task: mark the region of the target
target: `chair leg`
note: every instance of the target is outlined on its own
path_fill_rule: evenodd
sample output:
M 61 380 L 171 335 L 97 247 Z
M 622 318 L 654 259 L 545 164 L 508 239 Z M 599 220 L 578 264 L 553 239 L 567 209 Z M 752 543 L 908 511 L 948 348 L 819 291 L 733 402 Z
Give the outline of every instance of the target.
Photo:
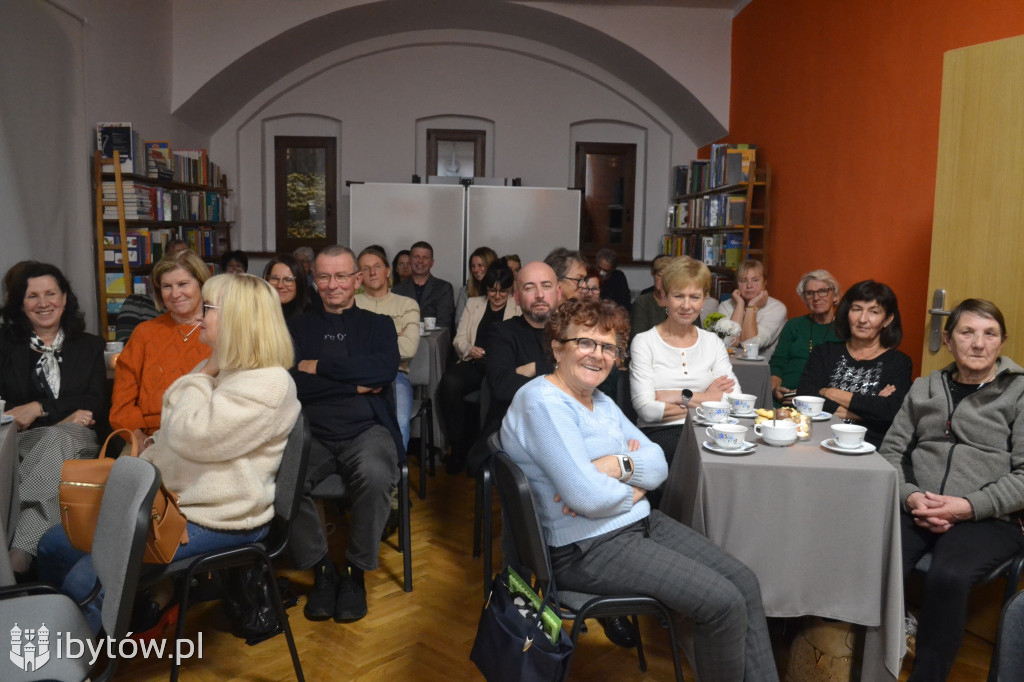
M 174 650 L 178 651 L 178 642 L 184 638 L 185 622 L 189 606 L 190 591 L 192 582 L 194 578 L 194 565 L 186 572 L 181 596 L 179 602 L 179 610 L 178 617 L 175 629 L 174 644 Z M 180 662 L 177 656 L 172 656 L 172 667 L 170 677 L 170 682 L 177 682 L 179 674 Z
M 643 645 L 641 632 L 639 626 L 637 614 L 632 615 L 632 624 L 637 636 L 637 647 L 638 662 L 640 671 L 646 673 L 647 671 L 647 665 Z
M 276 578 L 270 558 L 265 555 L 262 558 L 267 574 L 267 578 L 270 582 L 271 594 L 280 625 L 285 634 L 294 669 L 298 682 L 304 682 L 304 676 L 288 618 L 287 611 L 284 606 L 277 584 Z
M 420 420 L 419 472 L 419 489 L 418 493 L 420 500 L 425 499 L 426 493 L 427 458 L 428 458 L 429 447 L 427 441 L 427 435 L 429 428 L 427 423 L 428 415 L 428 410 L 421 407 L 419 416 Z
M 425 404 L 426 408 L 426 413 L 427 435 L 429 442 L 428 454 L 429 462 L 429 473 L 432 478 L 436 474 L 435 465 L 435 446 L 433 422 L 433 410 L 432 399 L 428 399 Z
M 479 472 L 476 477 L 476 485 L 474 503 L 473 551 L 472 555 L 474 559 L 479 558 L 481 554 L 482 521 L 483 493 L 484 483 L 482 478 L 483 474 Z
M 400 478 L 399 503 L 400 523 L 399 522 L 400 546 L 403 554 L 404 592 L 412 592 L 411 540 L 410 523 L 410 490 L 407 466 L 403 466 Z
M 483 484 L 483 494 L 482 498 L 483 510 L 483 527 L 482 531 L 483 545 L 484 592 L 486 601 L 488 591 L 493 577 L 492 557 L 493 525 L 492 475 L 489 464 L 484 467 L 482 476 Z

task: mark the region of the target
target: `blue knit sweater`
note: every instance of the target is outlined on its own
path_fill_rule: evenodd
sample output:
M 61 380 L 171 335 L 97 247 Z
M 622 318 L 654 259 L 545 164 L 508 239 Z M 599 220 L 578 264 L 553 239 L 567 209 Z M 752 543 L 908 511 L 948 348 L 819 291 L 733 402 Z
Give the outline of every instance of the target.
M 501 433 L 502 447 L 523 471 L 531 485 L 548 545 L 558 547 L 593 537 L 625 526 L 650 515 L 650 505 L 644 497 L 635 506 L 632 501 L 632 485 L 651 491 L 667 478 L 667 466 L 663 451 L 626 418 L 612 400 L 599 391 L 594 391 L 592 412 L 545 378 L 537 377 L 517 392 L 503 422 Z M 639 440 L 642 448 L 630 454 L 634 464 L 634 473 L 628 485 L 599 472 L 591 462 L 605 455 L 627 453 L 629 439 Z M 556 493 L 578 516 L 562 514 L 562 504 L 554 501 Z

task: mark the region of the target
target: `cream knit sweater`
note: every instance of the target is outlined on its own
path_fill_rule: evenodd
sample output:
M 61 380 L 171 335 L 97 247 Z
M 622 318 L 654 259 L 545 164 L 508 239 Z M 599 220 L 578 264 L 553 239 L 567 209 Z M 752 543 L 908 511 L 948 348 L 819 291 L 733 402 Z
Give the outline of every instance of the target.
M 168 489 L 179 494 L 181 507 L 188 520 L 205 527 L 223 530 L 253 529 L 270 521 L 274 513 L 275 479 L 288 436 L 301 410 L 293 380 L 284 368 L 276 367 L 255 370 L 223 371 L 215 378 L 196 371 L 179 378 L 164 392 L 160 431 L 154 437 L 156 442 L 140 455 L 157 466 Z

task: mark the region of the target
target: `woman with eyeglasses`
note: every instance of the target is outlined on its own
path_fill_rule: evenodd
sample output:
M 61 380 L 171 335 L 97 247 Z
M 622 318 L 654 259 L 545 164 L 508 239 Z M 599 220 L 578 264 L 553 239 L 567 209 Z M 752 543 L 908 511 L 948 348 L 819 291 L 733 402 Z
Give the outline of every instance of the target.
M 307 311 L 310 307 L 308 284 L 304 267 L 299 260 L 289 254 L 278 254 L 268 262 L 263 271 L 263 279 L 269 282 L 279 296 L 283 314 L 286 321 Z
M 177 548 L 175 560 L 258 541 L 267 535 L 274 514 L 275 480 L 288 437 L 301 409 L 288 368 L 295 358 L 276 292 L 264 281 L 252 275 L 224 274 L 213 277 L 203 285 L 198 339 L 212 352 L 209 358 L 172 383 L 164 393 L 160 430 L 154 436 L 155 443 L 139 456 L 158 467 L 165 487 L 179 496 L 180 507 L 187 520 L 188 541 Z M 40 543 L 40 577 L 81 602 L 96 585 L 96 575 L 87 554 L 72 548 L 60 524 L 47 531 Z M 102 596 L 83 607 L 86 618 L 95 631 L 100 627 Z
M 449 473 L 458 473 L 465 468 L 468 451 L 475 439 L 479 425 L 472 415 L 478 415 L 479 409 L 464 403 L 465 396 L 480 389 L 485 375 L 486 349 L 484 340 L 491 326 L 497 323 L 520 315 L 520 309 L 512 297 L 513 273 L 502 260 L 491 263 L 480 282 L 487 295 L 468 299 L 453 344 L 459 362 L 445 371 L 438 388 L 440 414 L 452 449 L 445 466 Z
M 667 310 L 667 319 L 648 331 L 635 336 L 631 344 L 630 385 L 632 403 L 638 415 L 638 426 L 655 442 L 661 446 L 670 465 L 689 409 L 707 401 L 722 401 L 727 393 L 741 391 L 725 346 L 718 336 L 701 328 L 696 324 L 710 289 L 711 275 L 706 265 L 690 258 L 680 258 L 671 262 L 662 273 L 663 301 Z
M 778 680 L 757 578 L 746 566 L 700 534 L 654 509 L 647 495 L 667 478 L 668 467 L 662 450 L 626 418 L 612 399 L 596 389 L 623 355 L 630 322 L 624 309 L 610 301 L 585 302 L 570 300 L 550 315 L 545 328 L 546 349 L 556 362 L 554 372 L 534 379 L 518 390 L 504 418 L 500 433 L 501 447 L 522 470 L 530 484 L 548 547 L 556 588 L 604 595 L 645 594 L 662 601 L 679 619 L 693 621 L 693 664 L 699 679 L 720 682 L 774 682 Z
M 796 290 L 810 312 L 806 315 L 791 319 L 784 325 L 770 363 L 772 392 L 777 406 L 791 404 L 793 393 L 805 368 L 810 352 L 818 345 L 839 342 L 834 323 L 836 306 L 840 295 L 839 282 L 826 270 L 820 269 L 808 272 L 801 277 Z
M 600 277 L 600 272 L 596 266 L 588 264 L 585 279 L 580 284 L 578 291 L 579 300 L 592 301 L 600 300 L 600 288 L 601 284 Z

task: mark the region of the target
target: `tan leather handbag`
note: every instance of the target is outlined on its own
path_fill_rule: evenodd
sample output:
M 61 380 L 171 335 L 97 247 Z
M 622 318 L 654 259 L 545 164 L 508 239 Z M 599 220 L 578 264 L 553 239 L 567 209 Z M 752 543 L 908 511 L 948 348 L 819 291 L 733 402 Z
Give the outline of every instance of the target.
M 105 455 L 111 440 L 118 433 L 127 440 L 130 448 L 125 455 L 138 456 L 138 444 L 134 434 L 129 429 L 118 429 L 108 437 L 97 459 L 68 460 L 63 463 L 59 488 L 59 504 L 63 529 L 73 547 L 85 552 L 91 552 L 101 503 L 107 480 L 115 459 Z M 179 545 L 188 542 L 186 519 L 178 505 L 178 498 L 162 484 L 154 499 L 150 529 L 143 563 L 160 564 L 170 563 Z

